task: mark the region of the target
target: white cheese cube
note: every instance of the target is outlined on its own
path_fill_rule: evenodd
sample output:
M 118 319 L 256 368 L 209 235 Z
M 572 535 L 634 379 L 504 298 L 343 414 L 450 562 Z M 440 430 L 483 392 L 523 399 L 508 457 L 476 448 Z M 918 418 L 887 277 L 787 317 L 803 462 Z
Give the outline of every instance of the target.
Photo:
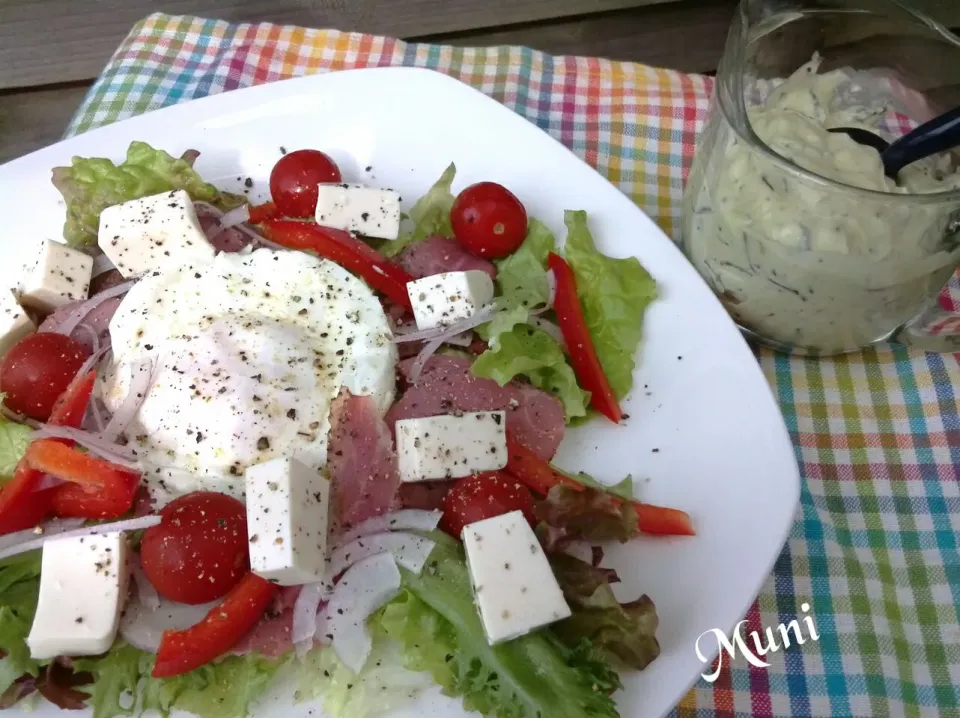
M 462 537 L 473 587 L 475 600 L 488 642 L 492 645 L 518 637 L 571 615 L 571 611 L 539 542 L 520 510 L 469 524 L 463 528 Z
M 357 233 L 368 237 L 393 240 L 398 238 L 400 226 L 400 195 L 395 191 L 348 184 L 319 184 L 318 189 L 318 197 L 315 218 L 319 225 Z
M 89 255 L 59 242 L 45 240 L 41 248 L 37 262 L 28 275 L 26 280 L 19 288 L 20 300 L 23 304 L 44 312 L 51 312 L 64 305 L 74 301 L 87 299 L 93 267 L 93 258 Z
M 493 281 L 487 273 L 479 270 L 440 273 L 406 283 L 418 329 L 423 330 L 450 325 L 472 317 L 479 309 L 492 302 L 494 293 Z
M 50 659 L 59 655 L 74 656 L 96 655 L 107 651 L 114 642 L 122 610 L 127 598 L 128 572 L 127 541 L 122 531 L 78 537 L 48 540 L 42 550 L 41 574 L 38 603 L 33 623 L 26 641 L 33 659 Z
M 402 482 L 410 482 L 437 479 L 461 478 L 475 473 L 500 469 L 506 466 L 507 458 L 505 425 L 506 420 L 505 411 L 469 413 L 400 420 L 395 423 L 399 470 Z
M 4 355 L 19 341 L 36 330 L 36 326 L 17 301 L 13 293 L 0 290 L 0 356 Z
M 248 533 L 251 570 L 262 577 L 282 585 L 297 585 L 319 581 L 324 577 L 327 542 L 330 482 L 323 474 L 292 458 L 280 458 L 249 467 L 245 473 Z
M 189 195 L 182 189 L 129 201 L 104 209 L 101 214 L 98 235 L 98 245 L 124 277 L 131 277 L 151 270 L 158 271 L 168 267 L 181 267 L 189 269 L 206 265 L 213 259 L 215 251 L 203 231 Z

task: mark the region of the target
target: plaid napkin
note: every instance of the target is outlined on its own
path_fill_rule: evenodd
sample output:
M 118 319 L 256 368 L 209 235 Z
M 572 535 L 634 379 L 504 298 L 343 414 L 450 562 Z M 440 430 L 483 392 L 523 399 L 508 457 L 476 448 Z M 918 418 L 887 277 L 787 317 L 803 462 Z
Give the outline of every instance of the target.
M 765 656 L 770 668 L 755 668 L 739 657 L 711 686 L 701 680 L 674 711 L 673 716 L 837 717 L 930 716 L 960 718 L 960 562 L 957 546 L 960 533 L 960 370 L 956 356 L 924 354 L 893 347 L 882 347 L 829 360 L 807 360 L 758 349 L 758 358 L 784 413 L 803 475 L 802 506 L 786 547 L 747 617 L 747 632 L 772 627 L 801 615 L 801 604 L 809 602 L 820 640 Z M 168 105 L 211 94 L 303 74 L 382 65 L 422 66 L 445 72 L 485 92 L 563 142 L 621 188 L 674 238 L 678 233 L 682 186 L 711 90 L 710 78 L 593 58 L 551 56 L 522 47 L 468 48 L 405 43 L 382 37 L 263 24 L 248 25 L 154 14 L 136 26 L 115 54 L 71 123 L 68 135 Z

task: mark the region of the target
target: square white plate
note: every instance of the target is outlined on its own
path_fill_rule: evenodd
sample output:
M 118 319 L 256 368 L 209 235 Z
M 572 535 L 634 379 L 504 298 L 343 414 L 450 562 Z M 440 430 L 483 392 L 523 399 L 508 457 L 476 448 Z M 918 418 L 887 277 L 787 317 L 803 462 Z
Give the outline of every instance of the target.
M 609 483 L 632 473 L 641 500 L 686 509 L 699 531 L 695 538 L 641 538 L 609 550 L 604 564 L 616 566 L 623 581 L 614 588 L 623 601 L 647 592 L 658 607 L 661 654 L 644 672 L 623 675 L 625 690 L 617 696 L 622 717 L 653 718 L 671 709 L 704 669 L 694 650 L 698 635 L 714 627 L 729 632 L 752 603 L 787 537 L 799 499 L 799 473 L 781 415 L 755 359 L 727 314 L 669 238 L 621 192 L 547 134 L 481 93 L 444 75 L 421 69 L 379 68 L 312 76 L 217 95 L 150 113 L 70 139 L 0 167 L 0 216 L 4 217 L 0 286 L 13 286 L 39 241 L 62 238 L 63 204 L 50 182 L 50 168 L 69 163 L 71 156 L 104 156 L 120 161 L 132 140 L 142 140 L 176 155 L 191 147 L 202 151 L 196 167 L 204 178 L 230 190 L 241 190 L 243 177 L 254 178 L 253 198 L 263 199 L 271 167 L 284 148 L 317 148 L 332 154 L 346 179 L 400 190 L 405 209 L 431 185 L 452 160 L 458 167 L 455 191 L 475 181 L 494 180 L 505 185 L 563 239 L 563 209 L 586 209 L 599 249 L 614 256 L 636 255 L 658 281 L 660 297 L 649 310 L 632 392 L 623 408 L 631 417 L 619 427 L 599 419 L 567 434 L 555 462 L 565 469 L 586 471 Z M 461 715 L 460 703 L 433 693 L 413 710 L 396 715 Z M 264 716 L 317 715 L 317 706 L 289 707 L 289 690 L 266 703 L 256 712 Z M 46 705 L 32 715 L 40 717 L 58 712 Z

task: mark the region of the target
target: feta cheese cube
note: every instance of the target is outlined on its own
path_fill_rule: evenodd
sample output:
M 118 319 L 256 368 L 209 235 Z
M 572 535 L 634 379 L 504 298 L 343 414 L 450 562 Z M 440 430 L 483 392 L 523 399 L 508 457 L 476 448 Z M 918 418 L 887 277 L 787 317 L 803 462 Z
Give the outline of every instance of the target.
M 101 214 L 98 235 L 98 245 L 124 277 L 131 277 L 152 270 L 158 271 L 168 267 L 182 267 L 188 270 L 208 264 L 216 252 L 207 239 L 196 214 L 193 203 L 186 191 L 176 190 L 129 201 L 104 209 Z
M 396 422 L 396 436 L 399 470 L 402 482 L 410 482 L 437 479 L 461 478 L 475 473 L 500 469 L 506 466 L 507 458 L 505 425 L 506 421 L 505 411 L 469 413 L 400 420 Z
M 248 532 L 251 571 L 282 585 L 297 585 L 321 580 L 324 576 L 327 542 L 330 482 L 323 474 L 293 458 L 280 458 L 249 467 L 245 473 Z
M 462 535 L 476 603 L 488 642 L 492 645 L 518 637 L 556 621 L 569 617 L 571 612 L 540 544 L 520 510 L 472 523 L 464 527 Z
M 0 356 L 9 351 L 18 341 L 36 330 L 36 326 L 17 301 L 12 291 L 8 292 L 0 291 Z
M 21 303 L 43 312 L 51 312 L 60 307 L 73 301 L 87 299 L 93 268 L 93 258 L 89 255 L 59 242 L 45 240 L 42 246 L 36 263 L 19 289 Z
M 479 270 L 468 270 L 443 273 L 408 282 L 407 289 L 418 329 L 423 330 L 450 325 L 469 318 L 484 306 L 492 302 L 494 294 L 493 281 L 487 273 Z
M 122 531 L 71 538 L 53 539 L 46 542 L 42 550 L 41 574 L 38 603 L 32 626 L 26 641 L 33 659 L 50 659 L 59 655 L 76 656 L 96 655 L 107 651 L 113 643 L 117 632 L 121 611 L 127 598 L 128 568 L 126 539 Z
M 354 232 L 368 237 L 393 240 L 398 238 L 400 226 L 400 195 L 395 191 L 348 184 L 319 184 L 318 189 L 318 198 L 315 216 L 317 223 L 323 226 Z

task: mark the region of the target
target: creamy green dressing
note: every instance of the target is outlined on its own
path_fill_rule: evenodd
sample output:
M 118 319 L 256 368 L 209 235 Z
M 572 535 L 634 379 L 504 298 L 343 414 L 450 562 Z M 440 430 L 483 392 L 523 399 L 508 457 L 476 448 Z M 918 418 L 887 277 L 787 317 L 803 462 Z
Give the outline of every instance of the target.
M 684 210 L 684 242 L 687 255 L 741 325 L 776 343 L 813 352 L 831 353 L 858 348 L 883 338 L 928 307 L 960 261 L 956 244 L 945 238 L 959 205 L 910 203 L 843 191 L 791 174 L 743 142 L 724 124 L 702 148 L 691 173 Z M 885 176 L 878 152 L 828 128 L 861 127 L 893 140 L 879 125 L 890 110 L 887 106 L 845 103 L 861 89 L 843 69 L 818 75 L 819 57 L 815 57 L 747 112 L 754 132 L 771 150 L 810 172 L 849 186 L 892 194 L 929 194 L 960 188 L 960 176 L 943 160 L 914 163 L 901 171 L 898 184 Z

